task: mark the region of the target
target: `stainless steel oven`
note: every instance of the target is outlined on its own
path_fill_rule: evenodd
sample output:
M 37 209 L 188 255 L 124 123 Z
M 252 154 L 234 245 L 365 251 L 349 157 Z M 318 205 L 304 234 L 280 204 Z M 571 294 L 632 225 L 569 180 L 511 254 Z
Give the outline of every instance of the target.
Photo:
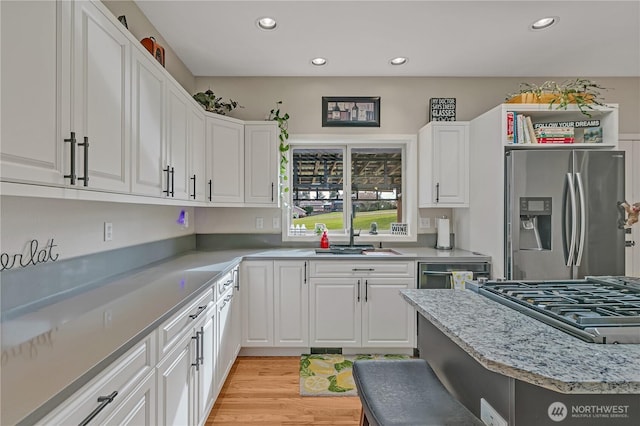
M 469 271 L 473 273 L 473 279 L 476 280 L 481 277 L 491 278 L 491 264 L 488 262 L 464 262 L 446 263 L 418 262 L 418 288 L 423 289 L 442 289 L 451 288 L 452 276 L 452 271 Z

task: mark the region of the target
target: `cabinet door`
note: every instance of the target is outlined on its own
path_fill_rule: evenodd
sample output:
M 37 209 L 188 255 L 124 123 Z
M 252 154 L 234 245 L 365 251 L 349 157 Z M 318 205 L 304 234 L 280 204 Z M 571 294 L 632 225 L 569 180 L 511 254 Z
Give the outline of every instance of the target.
M 468 207 L 468 122 L 432 122 L 419 131 L 419 207 Z
M 193 336 L 189 331 L 173 351 L 159 363 L 157 368 L 158 382 L 158 422 L 162 425 L 184 425 L 193 424 L 193 397 L 195 384 L 197 379 L 195 365 L 196 350 Z
M 204 113 L 200 107 L 191 105 L 189 111 L 189 136 L 190 168 L 189 199 L 199 201 L 205 201 L 205 197 L 208 197 L 208 186 L 206 179 L 205 132 L 206 134 Z
M 175 86 L 171 81 L 167 86 L 167 113 L 166 117 L 167 129 L 167 158 L 166 165 L 171 168 L 170 181 L 170 198 L 180 199 L 185 200 L 189 198 L 190 171 L 188 162 L 190 158 L 188 139 L 188 132 L 187 119 L 191 105 L 182 92 L 182 89 Z
M 215 203 L 223 203 L 240 204 L 244 202 L 244 127 L 242 123 L 228 120 L 222 118 L 207 116 L 207 143 L 206 147 L 207 165 L 207 181 L 211 179 L 211 201 Z
M 250 261 L 243 262 L 240 277 L 242 281 L 240 294 L 242 299 L 242 334 L 243 346 L 273 346 L 274 342 L 273 329 L 273 300 L 274 296 L 273 283 L 273 261 Z
M 242 304 L 240 295 L 237 289 L 240 287 L 235 287 L 230 308 L 232 312 L 231 315 L 231 338 L 230 338 L 232 358 L 235 360 L 242 346 Z
M 406 302 L 400 294 L 400 290 L 414 288 L 414 280 L 405 278 L 364 278 L 364 302 L 362 306 L 362 326 L 363 346 L 376 347 L 415 347 L 415 338 L 416 314 L 414 309 Z
M 309 317 L 308 310 L 309 288 L 307 278 L 307 261 L 274 261 L 274 334 L 276 347 L 309 347 Z
M 23 181 L 61 185 L 65 183 L 63 175 L 68 172 L 69 154 L 64 155 L 64 139 L 70 136 L 58 128 L 59 98 L 57 93 L 62 76 L 58 64 L 63 62 L 62 53 L 69 51 L 60 49 L 62 24 L 58 17 L 59 10 L 69 5 L 62 2 L 44 1 L 36 2 L 2 1 L 0 5 L 1 25 L 1 124 L 0 129 L 1 133 L 0 172 L 2 180 Z
M 132 88 L 133 98 L 132 129 L 132 158 L 133 166 L 132 193 L 156 196 L 161 196 L 163 188 L 163 170 L 165 138 L 164 121 L 165 89 L 165 77 L 154 58 L 144 52 L 134 49 L 133 56 Z
M 218 349 L 217 342 L 217 309 L 213 307 L 205 312 L 206 318 L 196 331 L 200 333 L 200 348 L 202 357 L 198 372 L 198 384 L 197 401 L 194 408 L 196 415 L 195 424 L 202 424 L 205 422 L 209 412 L 212 407 L 216 397 L 217 391 L 215 384 L 215 368 L 217 360 Z
M 329 347 L 361 347 L 361 304 L 364 288 L 364 280 L 351 278 L 316 278 L 310 280 L 310 298 L 309 302 L 310 330 L 310 346 Z
M 89 147 L 77 148 L 77 174 L 82 178 L 88 171 L 89 181 L 78 185 L 86 184 L 92 188 L 128 192 L 130 188 L 129 168 L 130 126 L 130 43 L 120 26 L 108 19 L 97 5 L 88 1 L 75 1 L 74 6 L 74 45 L 73 68 L 74 72 L 73 111 L 71 129 L 76 131 L 78 142 L 88 141 Z M 88 148 L 88 165 L 84 165 L 85 152 Z
M 278 193 L 278 169 L 279 153 L 277 135 L 277 122 L 266 122 L 258 124 L 245 124 L 245 203 L 252 204 L 260 204 L 268 206 L 277 206 L 279 198 Z
M 219 345 L 219 354 L 218 363 L 216 369 L 216 381 L 218 385 L 218 391 L 221 389 L 235 359 L 233 339 L 233 321 L 232 312 L 234 294 L 232 289 L 229 292 L 225 293 L 223 297 L 218 303 L 218 323 Z
M 132 393 L 115 408 L 113 413 L 104 420 L 101 424 L 110 425 L 152 426 L 157 425 L 156 416 L 156 379 L 155 372 L 151 373 L 134 389 Z

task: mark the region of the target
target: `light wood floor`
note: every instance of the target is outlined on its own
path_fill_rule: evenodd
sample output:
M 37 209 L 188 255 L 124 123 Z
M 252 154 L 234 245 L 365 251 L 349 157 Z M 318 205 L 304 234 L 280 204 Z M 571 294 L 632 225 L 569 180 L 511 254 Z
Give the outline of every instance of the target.
M 299 393 L 299 357 L 238 357 L 210 414 L 206 425 L 348 425 L 359 425 L 361 404 L 358 397 L 301 397 Z

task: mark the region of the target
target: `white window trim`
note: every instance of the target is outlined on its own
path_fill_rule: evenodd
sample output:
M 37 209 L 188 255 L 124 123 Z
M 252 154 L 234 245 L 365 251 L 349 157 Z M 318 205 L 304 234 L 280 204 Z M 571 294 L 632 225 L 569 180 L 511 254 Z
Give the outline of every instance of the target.
M 372 142 L 386 146 L 403 148 L 403 171 L 402 178 L 403 212 L 408 228 L 408 235 L 403 236 L 387 234 L 370 235 L 364 232 L 355 239 L 356 244 L 386 242 L 417 242 L 418 227 L 417 186 L 417 135 L 411 134 L 392 134 L 388 135 L 356 134 L 347 135 L 341 134 L 298 134 L 289 136 L 289 143 L 292 148 L 308 145 L 313 146 L 332 146 L 349 147 L 366 146 L 370 147 Z M 288 236 L 292 191 L 285 194 L 286 202 L 282 203 L 282 216 L 281 225 L 282 241 L 311 242 L 318 242 L 320 238 L 308 230 L 309 235 L 303 236 Z M 331 243 L 348 243 L 349 239 L 348 228 L 344 235 L 331 234 L 330 239 Z M 349 172 L 345 177 L 345 197 L 351 193 L 350 188 L 351 177 Z M 287 169 L 287 175 L 291 178 L 291 148 L 287 153 L 288 160 Z M 351 203 L 345 203 L 345 218 L 350 214 Z M 348 149 L 344 161 L 350 163 L 350 153 Z M 291 186 L 290 180 L 284 184 Z

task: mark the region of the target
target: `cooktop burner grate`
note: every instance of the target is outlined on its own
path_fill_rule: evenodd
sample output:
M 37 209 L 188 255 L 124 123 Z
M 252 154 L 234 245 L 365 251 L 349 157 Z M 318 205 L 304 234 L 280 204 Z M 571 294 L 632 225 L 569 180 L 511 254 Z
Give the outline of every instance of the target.
M 561 281 L 519 281 L 487 282 L 479 287 L 478 292 L 495 300 L 577 336 L 585 340 L 606 343 L 606 334 L 615 335 L 616 341 L 622 344 L 620 335 L 630 335 L 629 341 L 637 340 L 640 344 L 640 279 L 627 279 L 623 281 L 618 277 L 603 277 L 598 279 L 592 278 L 583 280 Z

